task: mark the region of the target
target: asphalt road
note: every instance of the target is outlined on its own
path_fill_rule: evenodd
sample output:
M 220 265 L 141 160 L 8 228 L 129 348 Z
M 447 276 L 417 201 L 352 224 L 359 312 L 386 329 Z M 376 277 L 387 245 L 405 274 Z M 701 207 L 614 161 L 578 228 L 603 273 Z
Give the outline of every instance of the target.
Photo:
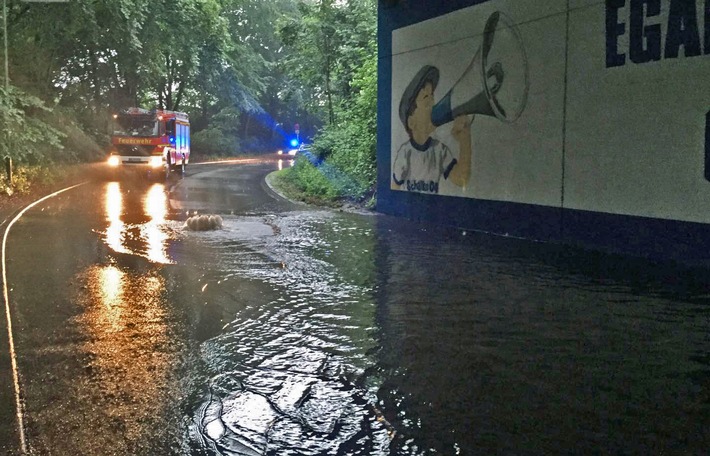
M 402 219 L 323 210 L 293 204 L 272 193 L 263 177 L 280 166 L 276 160 L 191 166 L 187 176 L 162 183 L 136 178 L 94 180 L 37 204 L 16 221 L 7 238 L 7 281 L 28 449 L 35 455 L 294 455 L 551 454 L 583 452 L 617 454 L 704 454 L 710 443 L 710 343 L 710 278 L 706 271 L 686 270 L 680 267 L 409 222 Z M 6 323 L 0 318 L 0 453 L 17 454 L 20 449 Z M 224 229 L 204 232 L 185 230 L 185 220 L 194 213 L 223 215 Z
M 292 209 L 296 206 L 278 197 L 264 182 L 265 175 L 283 165 L 274 157 L 257 160 L 191 165 L 185 177 L 174 177 L 163 183 L 129 175 L 116 180 L 94 171 L 86 183 L 39 203 L 18 219 L 7 236 L 6 266 L 10 316 L 12 321 L 22 405 L 18 418 L 7 332 L 7 318 L 3 318 L 0 344 L 0 451 L 4 454 L 21 454 L 20 419 L 23 424 L 27 450 L 33 454 L 169 454 L 186 453 L 184 411 L 180 407 L 194 383 L 200 381 L 199 341 L 214 330 L 220 319 L 202 318 L 195 303 L 201 287 L 200 252 L 184 225 L 186 219 L 194 213 L 223 215 L 269 213 Z

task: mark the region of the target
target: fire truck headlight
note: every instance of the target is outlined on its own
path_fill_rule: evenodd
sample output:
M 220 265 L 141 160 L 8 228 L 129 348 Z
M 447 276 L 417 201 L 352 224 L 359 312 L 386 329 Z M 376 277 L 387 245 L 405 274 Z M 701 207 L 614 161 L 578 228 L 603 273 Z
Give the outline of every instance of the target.
M 163 164 L 163 157 L 161 156 L 152 156 L 150 162 L 150 166 L 153 168 L 158 168 L 162 166 Z
M 116 167 L 120 164 L 120 160 L 118 156 L 112 155 L 108 158 L 108 165 L 112 167 Z

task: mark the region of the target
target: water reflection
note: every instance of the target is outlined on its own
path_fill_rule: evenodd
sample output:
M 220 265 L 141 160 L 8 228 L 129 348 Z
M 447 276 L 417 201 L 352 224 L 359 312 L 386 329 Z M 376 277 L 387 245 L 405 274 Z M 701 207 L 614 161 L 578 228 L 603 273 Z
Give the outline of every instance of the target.
M 104 316 L 108 322 L 110 327 L 114 330 L 120 329 L 120 322 L 122 309 L 125 274 L 115 266 L 109 265 L 98 271 L 97 277 L 95 279 L 99 286 L 97 287 L 98 297 L 104 306 L 105 310 Z
M 92 399 L 92 404 L 83 404 L 93 415 L 85 414 L 83 419 L 100 421 L 86 426 L 87 432 L 97 429 L 97 435 L 121 436 L 111 448 L 116 454 L 185 454 L 174 445 L 180 438 L 170 434 L 184 431 L 177 425 L 171 426 L 179 404 L 177 398 L 182 390 L 181 379 L 176 372 L 181 366 L 184 337 L 178 336 L 181 326 L 170 292 L 175 288 L 174 268 L 162 266 L 171 263 L 167 248 L 174 235 L 171 230 L 165 186 L 161 184 L 149 185 L 112 182 L 104 186 L 104 213 L 107 226 L 102 239 L 113 252 L 77 275 L 76 281 L 81 284 L 73 300 L 83 309 L 76 319 L 82 330 L 82 350 L 88 361 L 85 368 L 82 387 Z M 81 437 L 99 448 L 103 443 L 99 438 Z M 105 454 L 105 448 L 90 449 L 85 454 Z
M 224 326 L 221 334 L 204 343 L 203 352 L 212 371 L 217 373 L 208 386 L 208 399 L 200 405 L 195 419 L 197 440 L 216 454 L 319 455 L 324 454 L 387 455 L 391 431 L 375 403 L 375 391 L 361 383 L 362 374 L 369 364 L 367 352 L 373 348 L 371 329 L 374 313 L 371 284 L 366 278 L 372 276 L 372 241 L 367 220 L 353 221 L 321 214 L 294 214 L 288 217 L 245 218 L 237 222 L 230 220 L 225 229 L 230 235 L 229 241 L 212 236 L 203 240 L 219 251 L 220 270 L 205 292 L 207 301 L 242 301 L 241 311 Z M 251 226 L 259 221 L 270 236 L 244 236 L 244 243 L 234 238 L 242 232 L 235 224 Z M 248 293 L 249 283 L 263 283 L 269 292 Z
M 647 282 L 640 288 L 638 280 L 652 265 L 621 258 L 477 235 L 460 236 L 456 231 L 409 229 L 383 217 L 378 223 L 378 338 L 380 347 L 372 374 L 384 381 L 377 395 L 388 420 L 399 431 L 392 454 L 563 454 L 592 451 L 608 454 L 656 454 L 679 452 L 697 455 L 707 445 L 710 420 L 710 355 L 708 310 L 688 297 L 707 293 L 703 287 L 685 288 L 680 294 L 660 282 Z M 680 282 L 683 270 L 670 268 L 666 273 Z M 610 269 L 624 270 L 617 278 L 607 274 Z
M 166 221 L 168 210 L 168 200 L 164 184 L 153 184 L 144 195 L 140 188 L 129 188 L 123 189 L 119 182 L 111 182 L 106 185 L 105 196 L 105 207 L 106 217 L 109 224 L 105 233 L 105 242 L 113 251 L 141 256 L 154 263 L 169 264 L 173 262 L 168 255 L 168 242 L 171 238 Z
M 166 264 L 171 262 L 167 255 L 167 244 L 168 236 L 163 228 L 168 208 L 167 198 L 164 185 L 162 184 L 155 184 L 150 188 L 144 201 L 144 207 L 145 213 L 151 218 L 144 226 L 145 237 L 147 244 L 147 255 L 149 260 L 155 263 L 159 263 Z
M 176 389 L 173 371 L 177 364 L 180 347 L 171 337 L 174 323 L 166 302 L 165 279 L 154 271 L 135 271 L 111 264 L 89 266 L 76 280 L 85 285 L 74 300 L 84 308 L 77 320 L 85 335 L 82 350 L 91 362 L 85 367 L 84 391 L 94 404 L 84 406 L 94 408 L 95 417 L 85 416 L 86 420 L 99 419 L 103 422 L 87 425 L 87 430 L 96 429 L 98 433 L 115 433 L 123 436 L 114 450 L 123 454 L 149 454 L 137 451 L 139 447 L 153 445 L 146 433 L 146 424 L 162 419 L 167 404 L 174 400 L 170 393 Z M 129 443 L 134 447 L 124 447 Z
M 196 439 L 209 454 L 315 455 L 552 454 L 592 451 L 614 454 L 703 453 L 710 436 L 710 354 L 707 288 L 682 279 L 682 271 L 668 270 L 673 287 L 647 273 L 647 265 L 612 257 L 446 230 L 426 229 L 383 216 L 374 219 L 319 213 L 295 213 L 230 221 L 223 233 L 202 239 L 211 248 L 213 276 L 205 276 L 205 307 L 221 307 L 219 334 L 203 343 L 203 357 L 213 375 L 206 387 L 208 397 L 195 407 Z M 271 235 L 250 236 L 238 225 L 271 227 Z M 621 273 L 608 275 L 610 265 Z
M 131 253 L 123 246 L 123 237 L 125 230 L 125 225 L 121 218 L 123 211 L 123 199 L 119 183 L 115 182 L 107 183 L 105 198 L 105 206 L 106 214 L 109 225 L 106 231 L 105 239 L 108 246 L 117 253 Z

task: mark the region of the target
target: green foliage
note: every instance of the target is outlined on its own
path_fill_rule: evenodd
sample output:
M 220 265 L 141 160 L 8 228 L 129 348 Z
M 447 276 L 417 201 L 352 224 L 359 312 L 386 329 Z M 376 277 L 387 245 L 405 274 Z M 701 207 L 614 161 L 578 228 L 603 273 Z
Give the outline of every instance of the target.
M 294 171 L 307 177 L 304 189 L 333 198 L 364 195 L 374 182 L 375 54 L 376 1 L 372 0 L 73 0 L 67 3 L 9 2 L 10 76 L 17 89 L 1 94 L 0 117 L 6 136 L 0 139 L 0 154 L 11 154 L 22 163 L 98 159 L 107 144 L 111 113 L 126 106 L 158 107 L 189 112 L 193 128 L 193 147 L 198 154 L 223 155 L 276 149 L 292 136 L 294 123 L 300 123 L 301 139 L 311 138 L 320 126 L 326 124 L 314 146 L 328 157 L 328 167 L 313 169 L 298 165 Z
M 339 123 L 327 125 L 313 141 L 312 152 L 324 163 L 317 168 L 334 188 L 338 198 L 361 201 L 372 193 L 376 178 L 376 96 L 377 90 L 376 67 L 376 52 L 366 57 L 361 67 L 354 73 L 352 83 L 353 95 L 342 108 L 340 116 L 343 120 Z M 310 174 L 301 176 L 300 180 L 304 181 L 311 178 Z M 302 172 L 296 168 L 295 173 Z
M 362 129 L 358 122 L 348 122 L 336 128 L 328 126 L 315 140 L 313 150 L 319 156 L 327 156 L 321 168 L 323 173 L 330 179 L 338 190 L 339 195 L 344 198 L 359 199 L 368 191 L 372 184 L 374 175 L 374 164 L 370 157 L 375 144 L 369 140 L 367 131 Z
M 64 136 L 62 142 L 63 148 L 62 157 L 64 162 L 93 162 L 105 159 L 106 152 L 106 148 L 101 146 L 99 142 L 105 143 L 108 142 L 107 135 L 94 131 L 93 135 L 88 133 L 89 129 L 78 122 L 74 115 L 65 108 L 58 107 L 53 110 L 52 114 L 43 116 L 45 122 L 60 131 Z
M 318 168 L 314 166 L 305 158 L 299 157 L 295 162 L 293 167 L 286 169 L 282 172 L 281 179 L 289 186 L 296 191 L 296 196 L 300 199 L 307 201 L 322 201 L 329 202 L 340 198 L 339 192 L 329 179 Z
M 303 191 L 325 193 L 323 189 L 328 188 L 327 196 L 331 198 L 361 201 L 371 199 L 376 177 L 376 114 L 377 92 L 377 55 L 375 29 L 376 20 L 375 3 L 370 0 L 353 0 L 342 2 L 321 0 L 314 2 L 298 2 L 303 21 L 294 19 L 281 24 L 280 33 L 284 43 L 298 50 L 300 61 L 294 57 L 293 63 L 300 80 L 319 89 L 319 97 L 315 97 L 314 104 L 326 112 L 329 121 L 313 140 L 312 151 L 322 163 L 317 167 L 297 164 L 293 169 L 291 178 Z M 324 178 L 328 183 L 327 187 L 322 182 Z
M 349 104 L 343 108 L 343 116 L 346 120 L 337 126 L 330 126 L 325 129 L 322 136 L 316 139 L 316 145 L 329 151 L 330 163 L 351 177 L 357 184 L 352 190 L 351 195 L 358 197 L 363 196 L 374 184 L 376 177 L 376 116 L 377 90 L 377 67 L 376 52 L 366 57 L 362 65 L 354 74 L 352 84 L 354 92 Z
M 231 156 L 235 154 L 238 148 L 238 143 L 235 137 L 229 137 L 218 127 L 209 127 L 194 134 L 191 139 L 191 145 L 194 154 L 202 156 Z
M 49 191 L 56 188 L 59 183 L 65 183 L 72 180 L 76 182 L 76 177 L 80 172 L 76 168 L 58 163 L 31 165 L 13 162 L 13 174 L 12 183 L 9 182 L 7 174 L 3 171 L 0 175 L 0 195 L 5 196 L 9 196 L 27 194 L 33 191 L 40 190 Z M 85 178 L 85 175 L 81 175 L 81 179 Z
M 298 1 L 298 15 L 284 17 L 279 24 L 279 35 L 290 52 L 283 61 L 309 93 L 307 103 L 309 110 L 319 115 L 328 123 L 336 123 L 338 115 L 337 107 L 351 96 L 353 74 L 361 65 L 364 58 L 372 52 L 371 44 L 375 35 L 376 7 L 374 0 L 316 0 L 314 1 Z
M 56 160 L 56 152 L 63 148 L 61 140 L 65 135 L 41 120 L 38 114 L 45 113 L 50 111 L 39 98 L 29 95 L 10 85 L 8 89 L 0 88 L 0 117 L 3 133 L 0 137 L 0 157 L 10 156 L 14 161 L 29 163 L 39 163 L 45 160 Z
M 12 187 L 14 191 L 21 194 L 28 193 L 34 187 L 40 187 L 48 185 L 52 183 L 54 178 L 53 174 L 47 166 L 36 166 L 18 166 L 14 168 Z M 3 181 L 6 181 L 6 176 L 3 176 Z M 6 187 L 10 187 L 10 185 L 6 183 Z
M 370 44 L 366 47 L 372 51 L 363 58 L 362 65 L 354 73 L 352 80 L 352 86 L 354 91 L 353 100 L 350 111 L 351 116 L 366 127 L 368 131 L 373 132 L 376 130 L 377 124 L 376 112 L 377 108 L 377 47 L 373 34 Z
M 191 146 L 195 153 L 206 156 L 229 156 L 237 154 L 239 150 L 240 142 L 238 138 L 238 133 L 240 122 L 240 113 L 234 107 L 222 109 L 214 118 L 209 127 L 194 134 L 191 139 Z

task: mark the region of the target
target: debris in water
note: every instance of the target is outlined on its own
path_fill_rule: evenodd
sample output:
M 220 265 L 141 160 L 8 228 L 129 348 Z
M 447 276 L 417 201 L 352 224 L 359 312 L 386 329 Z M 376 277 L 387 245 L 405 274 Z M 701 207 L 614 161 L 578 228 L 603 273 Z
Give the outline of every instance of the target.
M 191 217 L 186 220 L 185 225 L 186 228 L 192 231 L 201 231 L 214 230 L 221 229 L 223 225 L 223 221 L 220 215 L 196 215 Z

